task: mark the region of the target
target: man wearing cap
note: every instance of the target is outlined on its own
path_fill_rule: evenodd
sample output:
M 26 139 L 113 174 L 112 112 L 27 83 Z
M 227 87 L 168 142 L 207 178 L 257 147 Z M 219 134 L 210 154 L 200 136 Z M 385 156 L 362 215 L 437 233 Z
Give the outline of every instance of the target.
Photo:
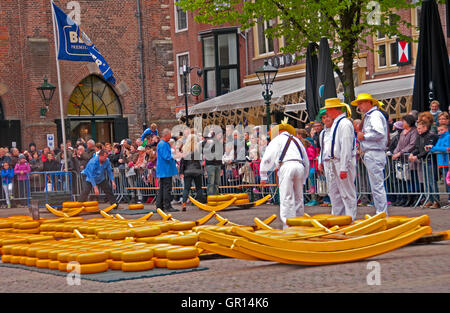
M 349 106 L 345 103 L 341 103 L 338 98 L 330 98 L 325 100 L 325 107 L 327 116 L 333 121 L 329 130 L 322 138 L 322 152 L 318 160 L 323 164 L 324 173 L 326 177 L 328 192 L 331 202 L 333 215 L 342 215 L 351 216 L 353 220 L 356 218 L 357 205 L 356 188 L 355 182 L 356 174 L 356 160 L 355 137 L 353 125 L 351 121 L 347 118 L 347 114 L 351 115 Z
M 360 130 L 357 134 L 357 140 L 359 141 L 362 154 L 362 158 L 366 167 L 368 174 L 376 213 L 387 212 L 387 198 L 384 183 L 385 176 L 384 171 L 386 163 L 386 150 L 388 142 L 388 130 L 387 121 L 382 112 L 379 111 L 378 106 L 381 104 L 369 94 L 358 94 L 357 99 L 351 102 L 352 106 L 357 106 L 359 110 L 364 116 Z
M 267 181 L 268 172 L 276 168 L 278 169 L 280 204 L 280 218 L 283 224 L 283 228 L 287 227 L 286 222 L 287 218 L 304 215 L 304 209 L 303 188 L 309 173 L 309 161 L 304 147 L 300 140 L 296 137 L 295 128 L 288 124 L 285 121 L 280 124 L 272 128 L 270 134 L 271 140 L 266 149 L 260 164 L 260 172 L 261 184 L 265 185 Z

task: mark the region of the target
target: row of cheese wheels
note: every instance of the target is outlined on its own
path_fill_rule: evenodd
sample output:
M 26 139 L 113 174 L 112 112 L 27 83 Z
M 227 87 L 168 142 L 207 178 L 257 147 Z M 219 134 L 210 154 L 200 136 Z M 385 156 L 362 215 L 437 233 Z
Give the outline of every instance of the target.
M 61 265 L 67 264 L 74 261 L 80 265 L 81 273 L 92 273 L 93 268 L 98 268 L 99 271 L 105 271 L 110 265 L 112 269 L 118 269 L 119 263 L 122 270 L 126 271 L 145 270 L 153 268 L 153 261 L 158 261 L 157 267 L 161 267 L 164 262 L 169 269 L 192 267 L 198 266 L 199 260 L 192 261 L 198 258 L 198 249 L 194 247 L 186 247 L 167 244 L 151 245 L 140 243 L 121 242 L 117 243 L 110 241 L 100 240 L 102 241 L 89 240 L 71 239 L 71 241 L 64 240 L 31 244 L 18 244 L 5 246 L 2 251 L 2 261 L 6 263 L 23 264 L 31 266 L 44 267 L 55 269 Z M 104 263 L 108 263 L 108 267 L 105 269 Z
M 85 207 L 83 211 L 90 212 L 94 212 L 99 210 L 98 203 L 98 201 L 94 201 L 80 202 L 70 201 L 72 202 L 63 202 L 62 205 L 62 211 L 65 212 L 70 212 L 76 210 L 77 210 L 81 207 Z M 144 204 L 129 204 L 128 207 L 131 210 L 144 209 Z

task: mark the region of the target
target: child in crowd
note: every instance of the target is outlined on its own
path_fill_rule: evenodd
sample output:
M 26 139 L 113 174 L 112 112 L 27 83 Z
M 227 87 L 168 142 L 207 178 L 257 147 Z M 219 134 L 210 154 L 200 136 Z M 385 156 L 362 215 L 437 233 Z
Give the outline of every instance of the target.
M 448 125 L 443 124 L 438 126 L 438 130 L 439 138 L 437 141 L 436 145 L 432 146 L 429 145 L 425 148 L 430 150 L 428 151 L 432 153 L 437 151 L 437 161 L 438 167 L 443 173 L 444 181 L 446 177 L 449 167 L 449 163 L 448 152 L 450 152 L 450 135 L 448 131 Z M 447 192 L 450 193 L 450 188 L 447 184 Z M 449 195 L 449 201 L 450 199 L 450 194 Z
M 8 162 L 4 162 L 1 170 L 2 184 L 8 208 L 11 208 L 11 203 L 13 187 L 14 170 L 10 167 Z

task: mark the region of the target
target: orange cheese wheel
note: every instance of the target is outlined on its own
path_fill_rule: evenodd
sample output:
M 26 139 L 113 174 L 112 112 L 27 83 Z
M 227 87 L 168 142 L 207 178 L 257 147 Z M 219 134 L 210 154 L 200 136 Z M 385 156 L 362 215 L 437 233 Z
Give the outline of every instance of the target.
M 180 260 L 172 260 L 168 259 L 167 262 L 167 268 L 170 269 L 180 269 L 193 268 L 198 267 L 200 263 L 200 260 L 197 256 L 196 258 Z
M 137 249 L 139 250 L 134 250 L 126 251 L 121 254 L 121 260 L 124 262 L 132 262 L 147 261 L 152 259 L 153 255 L 153 250 L 151 249 Z
M 83 204 L 81 202 L 69 201 L 67 202 L 63 202 L 62 205 L 63 208 L 78 208 L 82 206 Z
M 88 212 L 94 212 L 99 211 L 99 207 L 97 206 L 86 206 L 83 211 Z
M 149 261 L 133 262 L 123 262 L 122 267 L 122 271 L 127 272 L 132 272 L 139 271 L 150 270 L 154 268 L 154 265 L 153 260 L 147 260 Z
M 49 262 L 52 260 L 48 259 L 37 259 L 36 263 L 36 267 L 41 268 L 48 268 Z
M 171 260 L 190 259 L 198 257 L 198 249 L 195 247 L 181 247 L 183 248 L 171 249 L 166 252 L 167 259 Z
M 82 202 L 82 206 L 86 207 L 97 206 L 98 208 L 98 201 L 85 201 L 87 202 Z
M 130 204 L 129 203 L 128 208 L 131 210 L 144 209 L 144 204 Z
M 153 260 L 154 262 L 154 266 L 158 268 L 166 268 L 167 266 L 167 260 L 169 259 L 165 258 L 155 258 L 154 256 Z

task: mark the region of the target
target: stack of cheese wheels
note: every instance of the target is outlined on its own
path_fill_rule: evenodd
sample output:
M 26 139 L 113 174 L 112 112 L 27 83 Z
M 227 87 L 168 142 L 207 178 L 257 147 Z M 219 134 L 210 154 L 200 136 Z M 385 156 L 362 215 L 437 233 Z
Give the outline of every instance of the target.
M 155 267 L 162 268 L 166 268 L 167 266 L 167 260 L 168 262 L 167 253 L 168 251 L 174 249 L 180 248 L 183 246 L 176 245 L 172 245 L 168 243 L 159 243 L 161 244 L 156 244 L 152 245 L 152 248 L 154 253 L 153 262 L 154 260 Z
M 83 207 L 83 204 L 80 202 L 70 201 L 68 202 L 63 202 L 62 205 L 62 212 L 66 213 L 70 213 L 74 211 L 78 210 Z
M 12 228 L 14 228 L 10 231 L 14 233 L 18 233 L 39 234 L 40 232 L 40 222 L 38 221 L 18 221 L 12 223 Z
M 137 210 L 144 209 L 144 204 L 129 204 L 128 207 L 131 210 Z
M 232 198 L 236 198 L 236 201 L 232 204 L 242 204 L 249 203 L 249 197 L 247 193 L 232 193 L 234 194 L 229 194 L 211 195 L 207 197 L 207 204 L 211 206 L 217 206 L 222 204 L 232 199 Z
M 199 266 L 200 262 L 198 248 L 190 246 L 173 249 L 168 249 L 166 253 L 167 259 L 167 269 L 179 269 L 194 268 Z
M 95 212 L 99 211 L 98 202 L 99 201 L 87 201 L 82 203 L 82 206 L 84 206 L 84 210 L 82 211 L 89 212 Z

